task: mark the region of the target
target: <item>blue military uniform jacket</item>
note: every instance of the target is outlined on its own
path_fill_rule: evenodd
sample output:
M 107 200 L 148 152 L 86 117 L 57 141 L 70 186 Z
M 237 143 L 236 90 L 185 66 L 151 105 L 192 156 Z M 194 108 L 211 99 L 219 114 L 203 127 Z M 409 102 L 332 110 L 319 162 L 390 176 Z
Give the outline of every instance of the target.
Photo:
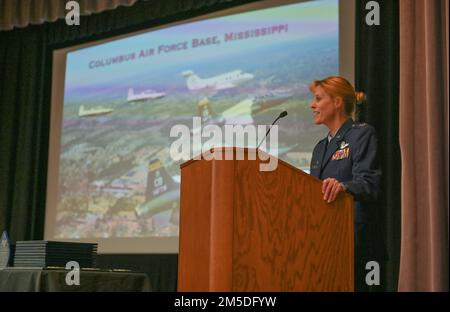
M 373 127 L 364 123 L 355 123 L 352 119 L 348 119 L 341 127 L 329 143 L 327 138 L 322 139 L 315 147 L 312 156 L 310 171 L 311 175 L 315 176 L 323 180 L 327 178 L 334 178 L 343 183 L 347 191 L 353 195 L 355 200 L 355 223 L 363 224 L 371 221 L 369 206 L 363 203 L 375 202 L 379 192 L 379 187 L 381 175 L 381 171 L 379 167 L 377 155 L 377 140 L 376 133 Z

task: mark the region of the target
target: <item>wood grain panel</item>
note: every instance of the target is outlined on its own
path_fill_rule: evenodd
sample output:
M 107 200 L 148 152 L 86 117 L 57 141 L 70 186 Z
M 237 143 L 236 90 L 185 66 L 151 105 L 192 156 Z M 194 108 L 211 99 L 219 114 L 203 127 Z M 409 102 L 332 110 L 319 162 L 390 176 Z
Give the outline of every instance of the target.
M 182 169 L 180 197 L 180 217 L 178 275 L 178 291 L 209 291 L 210 267 L 210 237 L 211 215 L 210 207 L 211 197 L 212 166 L 211 162 L 201 161 L 195 161 L 186 166 Z
M 218 161 L 214 160 L 212 163 L 212 180 L 211 207 L 210 250 L 210 291 L 231 291 L 232 287 L 232 257 L 233 234 L 234 180 L 234 168 L 235 162 L 231 160 L 225 161 Z
M 258 171 L 259 161 L 236 161 L 236 170 L 235 209 L 233 255 L 233 290 L 238 291 L 353 291 L 353 237 L 352 200 L 350 196 L 341 196 L 332 204 L 325 203 L 322 198 L 320 181 L 280 161 L 276 171 L 262 172 Z

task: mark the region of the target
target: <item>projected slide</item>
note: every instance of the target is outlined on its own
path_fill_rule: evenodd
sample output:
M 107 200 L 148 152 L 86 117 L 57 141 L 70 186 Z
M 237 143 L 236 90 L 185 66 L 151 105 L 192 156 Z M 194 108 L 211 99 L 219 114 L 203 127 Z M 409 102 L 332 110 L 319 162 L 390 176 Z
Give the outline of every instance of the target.
M 268 125 L 284 109 L 290 114 L 279 122 L 278 157 L 302 169 L 308 168 L 313 146 L 325 135 L 324 128 L 313 126 L 308 85 L 311 80 L 339 74 L 339 49 L 338 0 L 325 1 L 311 1 L 194 22 L 128 37 L 68 53 L 66 67 L 63 114 L 60 144 L 58 195 L 56 214 L 55 239 L 154 237 L 178 237 L 180 172 L 179 165 L 184 161 L 175 161 L 170 157 L 169 148 L 175 139 L 170 137 L 170 129 L 177 124 L 187 125 L 195 133 L 192 116 L 200 116 L 203 124 L 215 124 Z

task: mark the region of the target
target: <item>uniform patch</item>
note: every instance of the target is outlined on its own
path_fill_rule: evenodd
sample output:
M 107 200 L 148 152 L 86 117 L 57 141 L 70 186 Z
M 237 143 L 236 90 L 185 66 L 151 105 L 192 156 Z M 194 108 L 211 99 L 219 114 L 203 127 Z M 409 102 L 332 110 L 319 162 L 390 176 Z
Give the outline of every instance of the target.
M 349 153 L 350 151 L 349 147 L 345 147 L 347 148 L 340 149 L 335 152 L 332 157 L 332 160 L 339 160 L 344 159 L 349 157 Z

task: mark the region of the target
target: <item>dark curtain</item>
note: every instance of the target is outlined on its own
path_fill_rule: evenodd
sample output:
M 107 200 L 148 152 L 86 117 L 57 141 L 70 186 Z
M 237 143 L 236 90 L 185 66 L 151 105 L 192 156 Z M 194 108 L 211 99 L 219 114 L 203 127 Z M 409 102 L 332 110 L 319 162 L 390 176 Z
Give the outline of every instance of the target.
M 0 30 L 10 30 L 16 27 L 22 28 L 31 24 L 35 25 L 55 21 L 60 18 L 64 18 L 67 12 L 65 8 L 69 0 L 0 0 Z M 76 0 L 80 7 L 80 15 L 87 15 L 102 12 L 106 10 L 112 10 L 122 5 L 129 6 L 134 4 L 137 0 L 104 0 L 100 1 L 84 0 Z
M 380 25 L 367 26 L 366 21 L 366 15 L 369 11 L 365 9 L 367 1 L 356 1 L 356 56 L 355 79 L 356 89 L 365 92 L 367 96 L 367 101 L 361 108 L 359 119 L 372 125 L 376 128 L 379 141 L 380 162 L 383 171 L 382 182 L 382 189 L 377 207 L 381 235 L 387 250 L 388 256 L 387 260 L 380 263 L 381 271 L 381 284 L 378 290 L 391 291 L 396 291 L 398 278 L 400 245 L 400 199 L 401 191 L 400 187 L 401 169 L 399 139 L 399 5 L 398 0 L 377 1 L 380 5 Z
M 48 144 L 50 107 L 47 84 L 50 80 L 50 60 L 48 59 L 45 32 L 38 27 L 30 27 L 16 31 L 0 32 L 0 161 L 0 230 L 8 230 L 12 241 L 43 238 L 44 222 Z

